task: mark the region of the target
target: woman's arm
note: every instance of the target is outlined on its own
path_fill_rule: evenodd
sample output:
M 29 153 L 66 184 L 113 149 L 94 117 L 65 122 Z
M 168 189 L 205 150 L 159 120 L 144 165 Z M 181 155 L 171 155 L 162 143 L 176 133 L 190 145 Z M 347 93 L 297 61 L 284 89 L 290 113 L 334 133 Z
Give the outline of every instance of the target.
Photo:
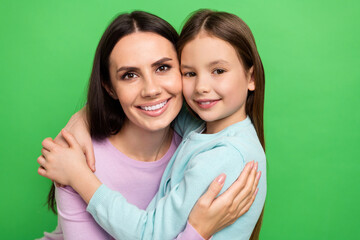
M 56 197 L 58 217 L 59 223 L 62 229 L 64 239 L 75 240 L 80 240 L 97 239 L 101 240 L 106 239 L 110 239 L 110 235 L 103 230 L 96 222 L 93 218 L 86 210 L 87 205 L 82 199 L 70 186 L 64 188 L 60 187 L 56 187 Z
M 111 191 L 99 182 L 91 173 L 86 166 L 85 160 L 79 161 L 73 161 L 73 159 L 69 162 L 70 168 L 66 170 L 66 174 L 55 175 L 57 171 L 51 168 L 51 154 L 48 154 L 47 161 L 39 161 L 39 163 L 45 167 L 46 171 L 40 174 L 44 176 L 49 177 L 64 184 L 71 184 L 77 192 L 78 191 L 85 201 L 89 201 L 93 197 L 88 208 L 92 213 L 100 224 L 110 233 L 119 238 L 128 238 L 143 239 L 161 237 L 165 239 L 170 239 L 175 237 L 184 227 L 189 214 L 196 201 L 206 189 L 209 183 L 219 172 L 230 169 L 232 181 L 236 179 L 238 172 L 242 169 L 243 165 L 239 164 L 239 154 L 235 160 L 236 164 L 230 164 L 226 161 L 217 161 L 219 165 L 207 170 L 205 174 L 199 164 L 198 164 L 189 169 L 182 182 L 173 188 L 167 197 L 160 200 L 156 206 L 156 210 L 148 211 L 143 211 L 130 204 L 118 193 Z M 204 163 L 208 166 L 208 161 L 203 161 L 213 157 L 220 159 L 224 156 L 224 151 L 219 154 L 215 154 L 211 153 L 205 154 L 194 162 Z M 63 163 L 63 168 L 69 167 L 66 161 L 67 155 L 62 154 L 63 159 L 59 162 Z M 71 180 L 71 175 L 75 177 L 76 181 L 61 182 L 68 176 Z M 70 141 L 70 148 L 74 147 L 76 143 Z M 78 167 L 73 164 L 75 162 L 81 163 Z M 81 160 L 81 154 L 75 158 Z M 43 146 L 50 149 L 51 146 Z M 92 196 L 95 192 L 95 198 Z M 83 171 L 79 171 L 82 167 Z M 201 162 L 201 158 L 204 158 Z

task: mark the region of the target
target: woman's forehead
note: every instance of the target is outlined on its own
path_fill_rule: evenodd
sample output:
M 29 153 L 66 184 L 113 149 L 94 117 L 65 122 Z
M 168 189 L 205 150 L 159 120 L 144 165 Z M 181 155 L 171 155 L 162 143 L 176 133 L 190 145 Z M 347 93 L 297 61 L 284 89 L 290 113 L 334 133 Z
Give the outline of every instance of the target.
M 119 40 L 114 47 L 110 55 L 110 63 L 125 64 L 129 64 L 133 65 L 142 62 L 154 62 L 162 58 L 168 58 L 172 59 L 177 60 L 177 55 L 175 49 L 173 45 L 170 41 L 158 34 L 150 32 L 135 32 L 124 37 Z

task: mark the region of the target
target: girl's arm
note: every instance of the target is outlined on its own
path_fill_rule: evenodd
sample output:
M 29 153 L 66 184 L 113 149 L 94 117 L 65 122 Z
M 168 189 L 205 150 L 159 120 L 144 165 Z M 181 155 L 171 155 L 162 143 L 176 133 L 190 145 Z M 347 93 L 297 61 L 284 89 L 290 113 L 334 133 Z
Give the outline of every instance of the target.
M 226 161 L 218 161 L 219 165 L 214 168 L 207 170 L 205 174 L 202 174 L 201 164 L 190 168 L 183 181 L 170 192 L 169 196 L 160 200 L 157 205 L 155 210 L 149 211 L 143 211 L 128 203 L 126 201 L 121 194 L 114 192 L 104 186 L 100 182 L 91 172 L 86 165 L 84 156 L 81 152 L 79 147 L 74 139 L 68 139 L 70 150 L 66 151 L 54 158 L 52 153 L 56 153 L 60 148 L 49 141 L 43 146 L 52 152 L 44 153 L 46 160 L 39 158 L 39 163 L 46 169 L 39 169 L 39 174 L 47 177 L 66 185 L 70 184 L 84 199 L 87 203 L 91 200 L 88 210 L 93 214 L 100 225 L 114 236 L 119 238 L 144 239 L 153 238 L 173 239 L 185 227 L 186 221 L 192 208 L 197 200 L 206 189 L 211 179 L 215 178 L 219 171 L 222 172 L 228 168 L 232 169 L 231 178 L 236 179 L 234 178 L 243 166 L 239 162 L 240 155 L 236 156 L 236 164 L 229 165 Z M 224 156 L 224 152 L 219 151 L 215 156 L 213 153 L 206 154 L 199 159 L 199 163 L 204 163 L 204 159 L 209 159 L 209 157 L 218 157 L 219 160 Z M 94 194 L 95 192 L 95 198 L 91 199 Z M 62 132 L 66 136 L 66 132 Z

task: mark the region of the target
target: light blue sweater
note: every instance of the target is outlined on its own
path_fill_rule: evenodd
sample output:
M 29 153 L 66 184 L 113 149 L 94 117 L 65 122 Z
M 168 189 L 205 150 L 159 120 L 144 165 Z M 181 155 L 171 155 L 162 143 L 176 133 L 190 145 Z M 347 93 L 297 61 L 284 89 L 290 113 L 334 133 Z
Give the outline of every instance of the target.
M 163 175 L 158 192 L 148 207 L 146 211 L 138 209 L 136 206 L 129 204 L 121 194 L 102 185 L 95 193 L 90 201 L 87 209 L 104 229 L 116 238 L 129 240 L 134 239 L 152 239 L 161 240 L 174 239 L 185 227 L 189 215 L 198 198 L 205 192 L 212 181 L 221 173 L 225 173 L 227 177 L 222 192 L 226 190 L 237 178 L 247 162 L 254 160 L 259 162 L 259 170 L 263 172 L 258 186 L 259 190 L 256 199 L 248 212 L 241 217 L 233 224 L 214 235 L 212 240 L 249 239 L 250 236 L 264 205 L 266 193 L 266 162 L 265 155 L 254 128 L 249 117 L 242 121 L 232 125 L 215 134 L 201 134 L 205 126 L 196 121 L 188 114 L 181 114 L 175 125 L 175 130 L 184 138 L 169 163 Z

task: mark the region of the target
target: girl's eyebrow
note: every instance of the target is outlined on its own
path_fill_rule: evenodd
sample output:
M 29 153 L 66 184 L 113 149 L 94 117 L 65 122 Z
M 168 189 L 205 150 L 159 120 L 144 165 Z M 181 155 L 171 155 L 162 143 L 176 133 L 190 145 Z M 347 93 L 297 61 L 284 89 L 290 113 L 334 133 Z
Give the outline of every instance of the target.
M 191 69 L 193 67 L 190 66 L 181 64 L 181 66 L 179 67 L 184 68 Z
M 224 60 L 221 59 L 213 61 L 208 64 L 208 67 L 210 67 L 214 65 L 221 64 L 228 64 L 230 63 Z M 192 68 L 192 67 L 187 65 L 181 64 L 181 68 L 193 69 Z
M 209 63 L 208 66 L 210 67 L 214 65 L 221 64 L 228 64 L 230 63 L 224 60 L 220 59 L 221 60 L 216 60 Z

